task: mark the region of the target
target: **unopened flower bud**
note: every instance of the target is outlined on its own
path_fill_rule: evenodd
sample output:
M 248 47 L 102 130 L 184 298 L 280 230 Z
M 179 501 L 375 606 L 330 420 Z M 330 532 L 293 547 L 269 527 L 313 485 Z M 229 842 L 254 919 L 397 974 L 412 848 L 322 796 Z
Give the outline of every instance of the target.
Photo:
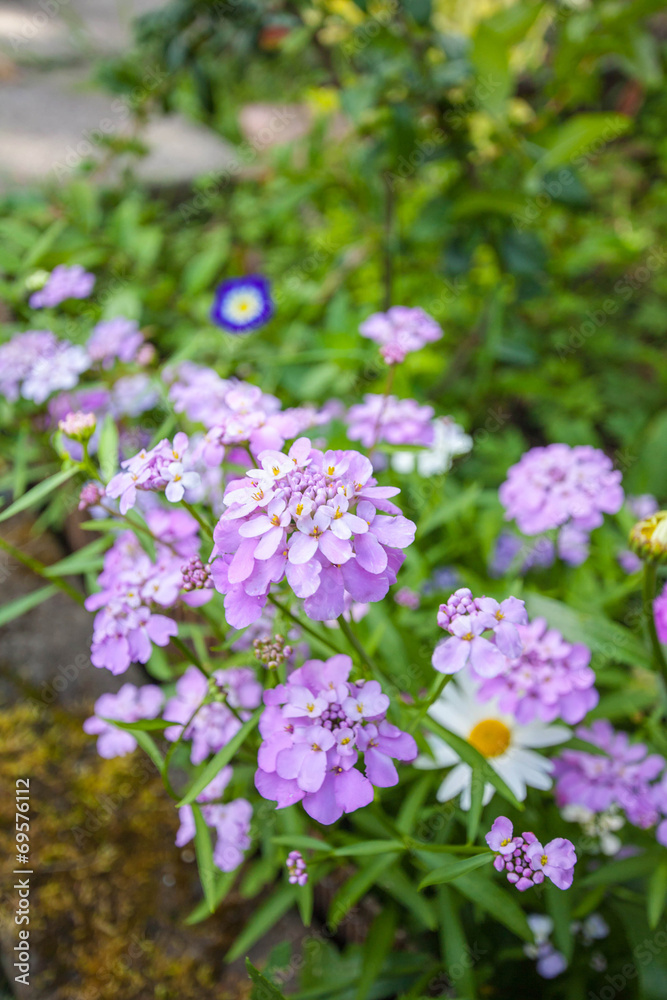
M 80 442 L 89 440 L 96 428 L 96 416 L 93 412 L 86 413 L 78 411 L 69 413 L 64 419 L 59 421 L 59 430 L 68 437 Z
M 629 538 L 629 543 L 631 550 L 646 561 L 667 563 L 667 510 L 662 510 L 640 521 L 632 528 Z

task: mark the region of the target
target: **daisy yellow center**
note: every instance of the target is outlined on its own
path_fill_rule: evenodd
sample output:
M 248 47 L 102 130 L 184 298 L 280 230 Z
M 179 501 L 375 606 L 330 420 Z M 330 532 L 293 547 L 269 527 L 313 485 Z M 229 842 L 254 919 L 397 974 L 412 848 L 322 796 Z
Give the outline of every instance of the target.
M 485 719 L 475 725 L 468 736 L 468 742 L 486 758 L 501 756 L 509 747 L 511 742 L 511 733 L 508 727 L 498 719 Z

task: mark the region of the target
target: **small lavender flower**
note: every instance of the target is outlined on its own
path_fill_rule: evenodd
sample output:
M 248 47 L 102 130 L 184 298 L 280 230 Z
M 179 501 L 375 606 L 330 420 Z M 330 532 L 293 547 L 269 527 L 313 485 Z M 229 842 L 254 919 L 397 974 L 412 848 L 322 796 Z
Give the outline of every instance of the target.
M 288 869 L 289 875 L 288 881 L 292 884 L 297 884 L 303 887 L 308 881 L 308 875 L 306 863 L 299 851 L 291 851 L 286 860 L 286 865 Z
M 407 354 L 420 349 L 428 343 L 438 341 L 442 336 L 442 331 L 437 322 L 422 309 L 402 306 L 393 306 L 385 313 L 374 313 L 360 325 L 359 331 L 361 335 L 377 342 L 380 346 L 380 352 L 388 365 L 400 363 L 404 360 Z
M 129 723 L 157 717 L 162 706 L 163 696 L 161 689 L 155 685 L 146 685 L 139 688 L 132 684 L 126 682 L 116 694 L 106 693 L 100 696 L 95 703 L 95 713 L 83 723 L 83 728 L 86 733 L 98 736 L 97 749 L 101 757 L 108 758 L 122 756 L 133 751 L 137 745 L 137 741 L 132 733 L 118 728 L 105 719 L 113 719 Z
M 412 445 L 431 446 L 434 441 L 433 418 L 435 413 L 431 406 L 421 405 L 412 399 L 399 399 L 393 396 L 386 396 L 379 394 L 365 394 L 363 403 L 354 405 L 349 409 L 346 420 L 348 426 L 347 437 L 353 441 L 359 440 L 365 448 L 372 448 L 376 443 L 384 441 L 392 445 Z
M 93 274 L 85 271 L 83 267 L 79 265 L 68 266 L 59 264 L 51 273 L 43 287 L 31 295 L 29 303 L 33 309 L 54 307 L 66 300 L 72 298 L 82 299 L 87 297 L 91 294 L 96 280 Z
M 79 441 L 86 441 L 91 437 L 95 430 L 97 421 L 94 413 L 86 413 L 79 411 L 68 414 L 58 424 L 59 430 L 67 436 Z
M 111 367 L 116 360 L 127 362 L 134 360 L 143 343 L 143 337 L 136 322 L 122 317 L 118 317 L 113 319 L 101 322 L 94 327 L 87 344 L 87 350 L 93 362 L 100 363 L 103 368 L 107 369 Z
M 181 566 L 181 571 L 183 575 L 183 582 L 182 587 L 187 592 L 202 589 L 212 589 L 213 585 L 211 577 L 211 569 L 210 564 L 204 564 L 198 555 L 193 555 L 188 562 Z
M 81 511 L 98 504 L 102 498 L 106 495 L 104 488 L 101 484 L 90 481 L 82 487 L 80 494 L 78 508 Z

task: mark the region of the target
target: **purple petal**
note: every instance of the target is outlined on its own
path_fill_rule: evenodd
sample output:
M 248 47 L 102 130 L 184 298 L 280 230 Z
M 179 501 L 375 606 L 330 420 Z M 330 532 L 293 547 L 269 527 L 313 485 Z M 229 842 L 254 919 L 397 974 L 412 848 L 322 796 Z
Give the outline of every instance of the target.
M 471 642 L 454 636 L 441 642 L 436 646 L 432 658 L 432 666 L 441 673 L 452 674 L 459 672 L 466 664 L 471 651 Z

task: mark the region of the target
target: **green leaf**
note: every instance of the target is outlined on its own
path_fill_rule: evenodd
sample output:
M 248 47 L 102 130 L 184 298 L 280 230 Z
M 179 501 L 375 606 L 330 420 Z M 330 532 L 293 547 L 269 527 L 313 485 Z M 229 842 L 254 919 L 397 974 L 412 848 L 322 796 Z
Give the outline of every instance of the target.
M 58 588 L 54 585 L 48 585 L 16 599 L 4 605 L 0 609 L 0 627 L 4 626 L 13 620 L 28 612 L 53 596 L 58 592 Z
M 346 881 L 336 894 L 330 905 L 328 917 L 332 928 L 337 929 L 349 911 L 379 879 L 382 874 L 396 862 L 395 854 L 377 857 L 359 870 Z
M 213 897 L 215 910 L 220 905 L 231 889 L 236 879 L 237 870 L 228 873 L 216 872 L 216 883 Z M 203 921 L 211 915 L 208 902 L 204 898 L 191 912 L 184 922 L 187 925 L 194 925 Z
M 653 930 L 658 926 L 667 902 L 667 859 L 663 859 L 657 866 L 649 879 L 647 889 L 647 916 L 649 927 Z
M 329 852 L 334 850 L 333 846 L 326 841 L 305 835 L 292 834 L 276 835 L 271 838 L 271 842 L 277 845 L 290 847 L 292 849 L 325 851 Z
M 544 617 L 550 626 L 560 631 L 568 642 L 585 644 L 596 654 L 608 660 L 613 660 L 635 666 L 651 669 L 651 656 L 641 640 L 628 628 L 601 616 L 597 616 L 573 609 L 561 602 L 535 593 L 529 593 L 525 595 L 526 606 L 530 617 Z
M 575 115 L 556 128 L 551 137 L 546 151 L 531 173 L 532 177 L 539 176 L 566 163 L 577 165 L 574 161 L 599 147 L 600 142 L 607 143 L 612 141 L 629 130 L 632 122 L 627 116 L 614 113 L 600 112 Z
M 246 957 L 245 963 L 248 974 L 250 978 L 257 986 L 261 987 L 261 991 L 257 995 L 253 989 L 251 996 L 253 999 L 257 996 L 264 1000 L 286 1000 L 284 994 L 279 991 L 267 978 L 262 975 L 250 961 L 250 959 Z
M 403 907 L 411 912 L 417 922 L 433 932 L 437 926 L 437 919 L 430 899 L 419 892 L 413 882 L 403 871 L 400 866 L 397 865 L 379 878 L 377 884 Z
M 443 866 L 430 873 L 421 880 L 418 887 L 420 891 L 428 886 L 447 883 L 452 881 L 493 861 L 493 854 L 489 852 L 488 854 L 483 854 L 459 861 L 454 861 Z
M 355 1000 L 370 1000 L 371 990 L 379 975 L 387 956 L 392 949 L 394 941 L 398 917 L 397 909 L 393 905 L 388 905 L 377 915 L 370 928 L 364 946 L 362 954 L 362 972 L 357 984 L 355 995 Z
M 294 904 L 296 900 L 298 887 L 288 884 L 280 887 L 273 893 L 265 903 L 256 910 L 225 956 L 225 961 L 229 963 L 244 955 L 254 943 L 266 934 Z
M 458 994 L 472 1000 L 476 999 L 475 978 L 472 969 L 472 963 L 469 959 L 470 951 L 459 914 L 460 902 L 453 892 L 444 886 L 440 886 L 437 891 L 437 906 L 441 955 L 448 975 L 456 985 Z
M 471 781 L 471 804 L 467 818 L 467 840 L 469 844 L 474 844 L 477 837 L 483 805 L 483 797 L 485 782 L 483 774 L 480 768 L 475 767 L 472 772 Z
M 372 840 L 344 846 L 334 849 L 332 852 L 334 857 L 357 856 L 371 856 L 384 854 L 390 852 L 394 853 L 406 850 L 406 846 L 402 841 L 394 840 Z
M 21 497 L 0 513 L 0 522 L 4 521 L 22 511 L 39 502 L 74 476 L 80 470 L 76 468 L 70 468 L 59 472 L 40 483 Z
M 211 913 L 215 910 L 215 874 L 217 870 L 213 860 L 213 847 L 209 828 L 204 819 L 199 804 L 193 803 L 192 807 L 195 825 L 195 849 L 200 879 L 206 902 Z
M 109 546 L 109 539 L 104 537 L 95 540 L 87 545 L 56 563 L 46 567 L 43 574 L 45 577 L 77 575 L 99 567 L 99 555 Z
M 590 888 L 595 886 L 617 884 L 643 877 L 653 872 L 659 857 L 655 851 L 651 851 L 638 855 L 610 862 L 584 877 L 579 883 L 579 888 Z
M 139 745 L 150 758 L 157 768 L 161 775 L 164 773 L 164 760 L 153 739 L 149 736 L 147 732 L 140 730 L 134 730 L 133 734 Z M 113 720 L 108 720 L 118 726 L 119 729 L 123 727 Z
M 569 963 L 572 957 L 574 946 L 574 940 L 571 928 L 572 921 L 571 910 L 571 894 L 558 888 L 550 882 L 546 881 L 544 889 L 547 910 L 554 923 L 554 939 L 557 947 L 565 956 Z
M 103 481 L 107 483 L 116 473 L 118 469 L 119 445 L 119 437 L 116 422 L 111 414 L 107 414 L 104 420 L 99 438 L 98 453 L 98 458 Z
M 174 724 L 160 719 L 146 719 L 130 723 L 114 719 L 106 718 L 103 720 L 113 724 L 118 728 L 132 733 L 164 730 Z
M 478 768 L 486 781 L 492 784 L 500 794 L 518 810 L 523 811 L 525 807 L 516 797 L 504 781 L 489 764 L 487 760 L 468 741 L 446 729 L 426 715 L 422 724 L 432 732 L 444 739 L 472 769 Z
M 133 528 L 137 539 L 141 546 L 152 561 L 155 562 L 157 557 L 156 552 L 155 540 L 145 520 L 135 508 L 127 512 L 126 517 L 127 522 Z
M 197 796 L 229 762 L 248 736 L 257 725 L 262 711 L 261 706 L 254 713 L 250 719 L 246 721 L 234 736 L 211 760 L 193 782 L 182 799 L 178 804 L 179 807 L 193 803 Z
M 413 783 L 404 798 L 399 810 L 396 820 L 396 829 L 403 834 L 408 834 L 415 826 L 418 814 L 433 784 L 434 776 L 430 773 L 426 773 Z

